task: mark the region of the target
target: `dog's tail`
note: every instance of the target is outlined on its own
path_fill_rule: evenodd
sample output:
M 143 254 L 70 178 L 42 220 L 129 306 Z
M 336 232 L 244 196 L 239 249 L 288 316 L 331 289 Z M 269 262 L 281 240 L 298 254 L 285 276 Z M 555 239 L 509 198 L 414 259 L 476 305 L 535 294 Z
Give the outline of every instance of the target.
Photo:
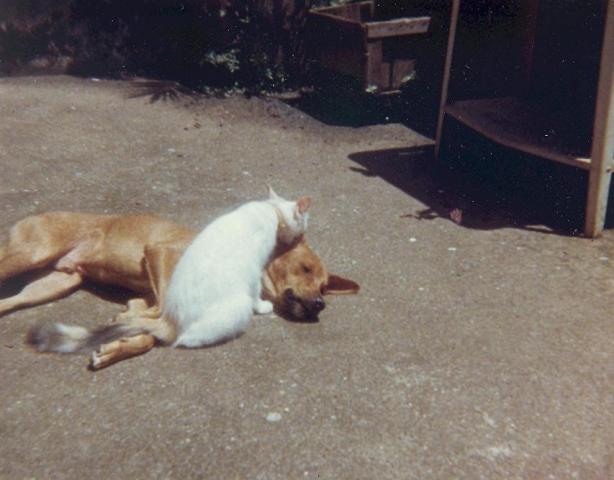
M 33 347 L 40 352 L 75 353 L 88 353 L 96 349 L 101 345 L 125 337 L 129 337 L 145 333 L 150 333 L 147 329 L 118 323 L 104 326 L 91 330 L 78 326 L 67 325 L 60 323 L 41 323 L 31 328 L 26 337 L 26 343 Z

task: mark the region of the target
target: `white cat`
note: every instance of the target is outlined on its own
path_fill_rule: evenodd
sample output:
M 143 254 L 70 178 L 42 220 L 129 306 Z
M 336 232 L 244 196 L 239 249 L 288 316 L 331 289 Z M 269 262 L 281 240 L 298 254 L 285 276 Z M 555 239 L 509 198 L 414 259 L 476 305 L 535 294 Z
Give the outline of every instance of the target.
M 270 313 L 273 308 L 271 303 L 260 298 L 262 272 L 278 245 L 290 245 L 299 240 L 306 229 L 311 198 L 303 197 L 295 202 L 282 199 L 269 188 L 269 200 L 246 203 L 235 210 L 214 220 L 198 235 L 182 256 L 172 276 L 164 303 L 163 319 L 175 325 L 178 336 L 173 346 L 196 347 L 215 344 L 235 337 L 244 331 L 254 313 Z

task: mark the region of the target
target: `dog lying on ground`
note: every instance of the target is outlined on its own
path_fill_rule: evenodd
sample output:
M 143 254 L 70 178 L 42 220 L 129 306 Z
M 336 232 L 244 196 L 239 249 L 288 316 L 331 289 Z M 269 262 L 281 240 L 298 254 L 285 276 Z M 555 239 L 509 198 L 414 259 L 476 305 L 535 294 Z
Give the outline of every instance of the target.
M 0 287 L 6 279 L 35 270 L 40 274 L 15 295 L 0 300 L 0 316 L 13 310 L 56 300 L 79 288 L 85 280 L 127 288 L 138 293 L 140 297 L 128 302 L 127 309 L 116 318 L 122 321 L 136 318 L 157 319 L 163 309 L 163 299 L 174 268 L 181 255 L 198 232 L 154 216 L 144 215 L 101 215 L 67 212 L 51 212 L 25 218 L 12 227 L 7 245 L 0 247 Z M 322 295 L 356 293 L 360 287 L 355 282 L 329 273 L 319 258 L 303 240 L 270 263 L 263 274 L 263 297 L 273 302 L 277 312 L 284 316 L 299 320 L 315 319 L 325 305 Z M 139 335 L 132 338 L 112 342 L 99 348 L 101 361 L 94 367 L 101 368 L 117 361 L 149 350 L 155 344 L 151 335 Z

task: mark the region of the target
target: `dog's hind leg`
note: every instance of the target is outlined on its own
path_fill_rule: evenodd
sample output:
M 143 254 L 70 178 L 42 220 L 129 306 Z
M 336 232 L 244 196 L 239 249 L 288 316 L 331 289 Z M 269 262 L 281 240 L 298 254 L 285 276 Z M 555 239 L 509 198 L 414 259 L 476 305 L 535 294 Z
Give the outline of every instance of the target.
M 154 304 L 148 307 L 144 299 L 135 299 L 130 301 L 127 306 L 127 310 L 119 314 L 115 317 L 115 321 L 129 321 L 135 317 L 148 318 L 156 318 L 160 317 L 163 310 L 163 302 L 169 282 L 175 267 L 185 248 L 174 245 L 162 245 L 146 245 L 144 251 L 144 262 L 149 281 L 154 298 Z
M 145 246 L 145 264 L 159 310 L 163 311 L 163 303 L 167 288 L 176 265 L 186 248 L 179 248 L 174 245 L 169 246 L 165 245 Z
M 146 353 L 153 348 L 155 344 L 155 340 L 154 336 L 147 334 L 140 334 L 135 336 L 122 338 L 118 340 L 102 345 L 93 353 L 91 358 L 90 369 L 97 370 L 104 368 L 122 360 Z
M 21 273 L 45 267 L 58 259 L 70 250 L 70 246 L 59 240 L 53 221 L 43 215 L 26 218 L 14 225 L 10 230 L 8 243 L 0 247 L 0 282 L 6 279 Z
M 176 329 L 174 323 L 164 318 L 152 318 L 138 317 L 130 320 L 125 326 L 132 329 L 139 329 L 148 332 L 124 337 L 114 341 L 101 345 L 92 354 L 91 358 L 90 369 L 94 370 L 98 370 L 122 360 L 148 352 L 157 343 L 168 345 L 176 339 Z
M 13 296 L 6 298 L 0 299 L 0 316 L 8 312 L 16 309 L 40 304 L 60 298 L 70 293 L 80 285 L 83 280 L 81 275 L 76 272 L 72 273 L 68 273 L 56 271 L 52 271 L 26 285 L 21 292 Z

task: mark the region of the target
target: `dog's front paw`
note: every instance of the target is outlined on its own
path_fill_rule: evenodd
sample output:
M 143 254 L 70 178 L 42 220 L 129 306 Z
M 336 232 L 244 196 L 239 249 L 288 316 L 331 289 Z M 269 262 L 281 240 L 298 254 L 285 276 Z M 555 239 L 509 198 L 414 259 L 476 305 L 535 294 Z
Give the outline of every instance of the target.
M 273 312 L 273 306 L 272 302 L 265 300 L 261 300 L 260 298 L 256 303 L 254 307 L 254 309 L 255 313 L 260 314 L 267 314 Z

